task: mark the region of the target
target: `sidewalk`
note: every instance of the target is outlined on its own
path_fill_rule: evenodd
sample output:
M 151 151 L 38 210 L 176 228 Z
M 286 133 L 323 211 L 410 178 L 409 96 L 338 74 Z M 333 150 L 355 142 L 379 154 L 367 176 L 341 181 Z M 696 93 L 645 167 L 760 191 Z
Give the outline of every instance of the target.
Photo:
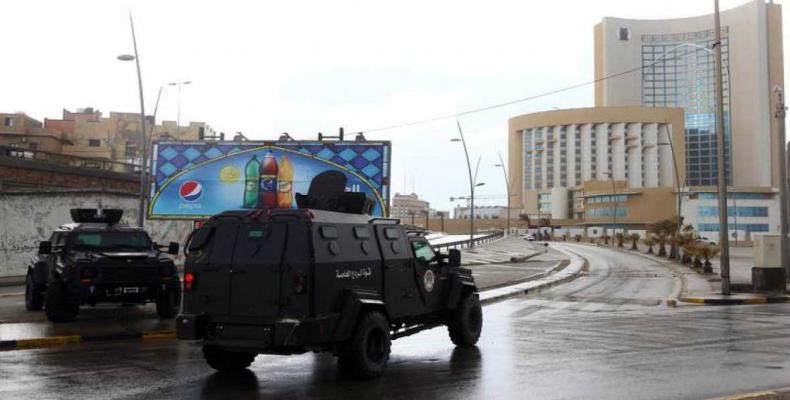
M 618 250 L 640 255 L 662 264 L 673 270 L 681 279 L 684 285 L 678 300 L 687 303 L 715 305 L 759 304 L 785 302 L 790 302 L 790 297 L 785 294 L 768 293 L 738 292 L 733 291 L 732 295 L 726 296 L 721 294 L 721 278 L 718 258 L 712 259 L 713 273 L 709 274 L 702 274 L 688 266 L 680 264 L 673 260 L 657 256 L 659 246 L 654 246 L 654 255 L 647 254 L 647 246 L 640 242 L 637 251 L 631 250 L 631 242 L 624 243 L 625 248 L 609 247 Z M 737 247 L 730 247 L 730 272 L 732 289 L 751 287 L 752 248 Z M 669 253 L 670 247 L 666 245 L 667 253 Z

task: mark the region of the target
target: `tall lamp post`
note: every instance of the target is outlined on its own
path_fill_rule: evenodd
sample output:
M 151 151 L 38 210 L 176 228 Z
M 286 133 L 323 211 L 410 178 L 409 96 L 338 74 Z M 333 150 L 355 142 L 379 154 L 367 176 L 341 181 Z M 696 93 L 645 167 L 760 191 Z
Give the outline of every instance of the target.
M 777 86 L 773 90 L 777 97 L 777 101 L 775 113 L 775 118 L 779 119 L 780 141 L 779 157 L 780 159 L 780 172 L 779 176 L 780 184 L 780 208 L 781 218 L 780 222 L 781 244 L 781 252 L 780 254 L 782 266 L 786 269 L 790 269 L 790 248 L 788 248 L 788 213 L 789 211 L 788 202 L 787 161 L 787 147 L 785 127 L 786 110 L 782 87 Z
M 717 163 L 719 223 L 720 266 L 722 295 L 730 295 L 730 269 L 727 209 L 727 187 L 725 165 L 724 115 L 722 73 L 721 40 L 721 32 L 719 12 L 719 0 L 714 0 L 715 11 L 714 16 L 714 30 L 715 34 L 714 45 L 714 65 L 716 113 Z
M 121 55 L 116 58 L 122 61 L 135 61 L 138 81 L 138 85 L 140 105 L 140 115 L 141 121 L 140 140 L 142 148 L 142 153 L 140 157 L 141 162 L 140 181 L 140 195 L 138 207 L 138 225 L 143 228 L 144 222 L 146 195 L 147 169 L 146 163 L 147 155 L 146 122 L 144 106 L 143 86 L 142 81 L 134 25 L 131 13 L 129 17 L 133 44 L 134 55 Z
M 191 81 L 183 81 L 179 82 L 171 82 L 167 84 L 170 86 L 176 86 L 178 90 L 177 99 L 177 118 L 176 133 L 178 136 L 178 129 L 180 125 L 181 102 L 181 87 L 184 85 L 188 85 L 192 83 Z
M 507 196 L 507 224 L 506 222 L 507 230 L 507 235 L 511 234 L 510 233 L 510 222 L 511 218 L 510 214 L 511 206 L 511 194 L 508 176 L 501 154 L 502 153 L 498 153 L 499 158 L 500 162 L 499 164 L 495 164 L 496 167 L 501 167 L 503 172 L 506 184 Z
M 462 144 L 466 160 L 468 171 L 468 175 L 470 187 L 470 242 L 469 247 L 473 247 L 474 231 L 474 194 L 475 182 L 472 173 L 468 150 L 459 120 L 456 120 L 460 138 L 455 138 L 451 139 L 451 142 L 461 142 Z

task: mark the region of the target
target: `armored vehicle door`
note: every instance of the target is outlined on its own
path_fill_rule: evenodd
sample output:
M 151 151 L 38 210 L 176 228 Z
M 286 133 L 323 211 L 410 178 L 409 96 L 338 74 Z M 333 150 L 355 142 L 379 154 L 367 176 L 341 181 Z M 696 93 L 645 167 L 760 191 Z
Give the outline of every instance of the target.
M 283 222 L 274 222 L 264 223 L 259 221 L 255 221 L 244 224 L 239 227 L 233 255 L 233 261 L 229 271 L 230 281 L 230 315 L 240 317 L 270 319 L 278 316 L 280 308 L 281 271 L 285 254 L 285 245 L 288 232 L 288 225 Z
M 391 317 L 396 318 L 400 316 L 417 314 L 422 312 L 423 308 L 421 297 L 415 282 L 415 270 L 411 251 L 406 234 L 401 227 L 396 225 L 381 224 L 374 226 L 383 261 L 384 277 L 384 296 L 388 311 Z
M 441 305 L 442 293 L 445 288 L 443 282 L 445 278 L 442 268 L 439 264 L 435 252 L 427 240 L 421 237 L 409 239 L 414 258 L 413 261 L 415 269 L 415 273 L 416 285 L 420 293 L 423 304 L 430 309 Z
M 233 252 L 238 230 L 238 225 L 235 221 L 230 223 L 220 223 L 211 227 L 209 232 L 203 234 L 210 236 L 205 240 L 208 244 L 206 248 L 198 251 L 208 251 L 207 256 L 194 255 L 196 261 L 193 267 L 199 281 L 197 286 L 196 301 L 195 306 L 197 311 L 215 315 L 228 315 L 230 305 L 229 296 L 230 283 L 229 272 L 231 268 Z

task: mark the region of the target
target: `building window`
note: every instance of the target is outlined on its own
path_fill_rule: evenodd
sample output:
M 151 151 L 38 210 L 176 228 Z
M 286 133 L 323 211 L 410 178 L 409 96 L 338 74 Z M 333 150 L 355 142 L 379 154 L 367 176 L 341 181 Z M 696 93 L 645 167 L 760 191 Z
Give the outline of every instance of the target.
M 30 142 L 29 145 L 29 149 L 32 150 L 38 150 L 38 143 L 34 142 Z
M 630 29 L 625 27 L 621 27 L 618 31 L 618 36 L 619 40 L 623 41 L 627 41 L 630 40 L 630 33 L 631 35 Z
M 136 144 L 131 142 L 127 142 L 126 144 L 125 151 L 125 156 L 128 157 L 135 157 L 137 154 L 137 148 Z
M 99 139 L 89 139 L 88 141 L 88 145 L 91 147 L 100 147 L 101 144 Z
M 10 127 L 14 126 L 14 119 L 11 117 L 5 117 L 4 121 L 4 125 L 8 127 Z

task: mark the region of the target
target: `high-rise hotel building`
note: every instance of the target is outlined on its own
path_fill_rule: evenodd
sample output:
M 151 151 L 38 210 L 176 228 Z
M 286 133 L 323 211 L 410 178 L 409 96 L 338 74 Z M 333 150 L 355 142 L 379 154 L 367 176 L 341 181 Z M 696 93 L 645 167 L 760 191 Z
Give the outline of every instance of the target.
M 639 229 L 648 223 L 677 214 L 677 196 L 680 196 L 681 215 L 705 236 L 715 238 L 719 233 L 716 203 L 717 163 L 713 43 L 713 15 L 667 20 L 641 20 L 606 18 L 594 27 L 595 65 L 595 108 L 560 110 L 518 116 L 510 119 L 509 154 L 511 176 L 521 177 L 513 182 L 513 192 L 529 215 L 549 215 L 561 225 L 595 226 Z M 755 0 L 721 13 L 724 102 L 725 171 L 730 192 L 730 230 L 742 237 L 753 232 L 778 232 L 779 226 L 779 120 L 774 117 L 776 104 L 775 87 L 783 88 L 781 6 L 764 0 Z

